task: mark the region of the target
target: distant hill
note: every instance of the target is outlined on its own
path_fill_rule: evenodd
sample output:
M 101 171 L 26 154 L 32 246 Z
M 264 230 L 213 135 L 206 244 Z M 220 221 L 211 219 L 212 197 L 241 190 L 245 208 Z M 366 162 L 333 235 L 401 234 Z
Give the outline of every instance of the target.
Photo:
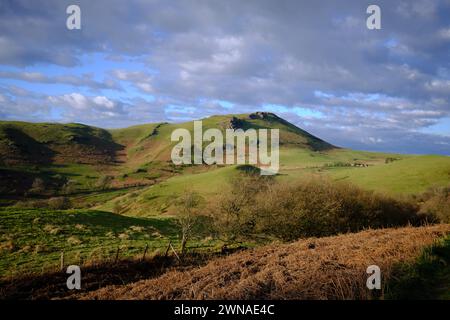
M 216 128 L 224 131 L 229 128 L 246 130 L 251 128 L 256 129 L 280 129 L 280 143 L 281 147 L 293 147 L 316 151 L 330 150 L 337 147 L 314 136 L 272 113 L 262 112 L 256 112 L 248 114 L 212 116 L 204 119 L 202 119 L 203 129 Z M 173 124 L 167 123 L 150 124 L 135 126 L 129 128 L 112 130 L 110 131 L 115 141 L 120 144 L 126 146 L 126 161 L 133 163 L 144 163 L 148 161 L 169 161 L 171 149 L 174 144 L 170 140 L 171 133 L 178 128 L 185 128 L 193 133 L 194 121 L 189 122 Z
M 166 161 L 170 160 L 171 143 L 170 138 L 172 131 L 178 128 L 186 128 L 193 131 L 193 121 L 179 124 L 159 123 L 140 125 L 122 129 L 107 130 L 81 124 L 35 123 L 1 121 L 0 126 L 0 162 L 7 165 L 24 164 L 76 163 L 93 164 L 113 164 L 117 160 L 128 162 L 132 165 L 142 164 L 153 160 Z M 204 129 L 217 128 L 224 130 L 228 128 L 243 129 L 276 128 L 280 129 L 280 145 L 304 148 L 315 151 L 332 149 L 334 146 L 314 136 L 272 113 L 256 112 L 256 113 L 237 115 L 213 116 L 203 120 Z
M 97 179 L 106 175 L 115 177 L 113 185 L 117 187 L 154 184 L 187 169 L 186 167 L 174 167 L 170 157 L 172 148 L 176 142 L 171 142 L 171 133 L 178 128 L 185 128 L 193 132 L 194 122 L 174 123 L 151 123 L 120 129 L 108 130 L 77 123 L 62 124 L 56 123 L 34 123 L 14 121 L 0 121 L 0 193 L 21 195 L 31 188 L 34 180 L 38 178 L 43 179 L 50 190 L 60 189 L 68 180 L 75 181 L 77 190 L 91 190 Z M 332 145 L 314 136 L 272 113 L 257 112 L 249 114 L 213 116 L 202 120 L 204 130 L 215 127 L 224 131 L 228 128 L 240 129 L 280 128 L 280 147 L 314 152 L 336 149 Z M 189 168 L 189 172 L 197 172 L 203 170 L 201 165 Z
M 0 124 L 0 161 L 6 165 L 25 164 L 75 163 L 97 164 L 100 163 L 112 163 L 115 157 L 115 153 L 123 147 L 113 141 L 110 133 L 106 130 L 86 125 L 77 124 L 38 123 L 16 122 L 10 122 L 2 121 Z
M 100 209 L 111 211 L 120 199 L 125 212 L 141 215 L 170 214 L 174 210 L 173 199 L 187 187 L 209 196 L 217 195 L 236 170 L 231 166 L 205 166 L 191 165 L 175 166 L 170 159 L 171 151 L 176 142 L 171 142 L 171 134 L 175 129 L 184 128 L 193 132 L 194 121 L 179 123 L 149 123 L 121 129 L 108 130 L 81 124 L 35 123 L 0 121 L 0 194 L 23 197 L 27 195 L 36 179 L 43 179 L 46 193 L 40 195 L 49 196 L 61 193 L 63 187 L 70 182 L 72 193 L 98 191 L 99 179 L 108 178 L 110 182 L 107 189 L 140 188 L 139 192 L 130 193 L 133 197 L 116 197 L 112 194 L 101 199 L 92 199 L 92 203 L 99 203 Z M 355 183 L 367 189 L 391 193 L 418 194 L 433 186 L 446 186 L 450 180 L 450 157 L 440 156 L 418 156 L 358 151 L 337 147 L 307 132 L 272 113 L 264 112 L 245 114 L 218 115 L 202 119 L 203 129 L 216 128 L 224 131 L 228 128 L 241 129 L 270 129 L 275 128 L 280 130 L 280 179 L 299 179 L 309 174 L 327 175 L 336 180 L 343 180 Z M 80 197 L 79 204 L 85 206 L 88 200 Z M 151 188 L 157 184 L 159 188 Z

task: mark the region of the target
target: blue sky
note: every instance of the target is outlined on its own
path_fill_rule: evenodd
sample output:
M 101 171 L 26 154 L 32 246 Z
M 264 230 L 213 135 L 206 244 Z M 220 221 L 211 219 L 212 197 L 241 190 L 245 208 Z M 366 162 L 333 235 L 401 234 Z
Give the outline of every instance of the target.
M 450 0 L 377 1 L 382 13 L 382 30 L 367 30 L 366 23 L 368 1 L 274 1 L 270 0 L 190 1 L 112 1 L 3 0 L 0 4 L 0 120 L 78 122 L 110 128 L 150 122 L 168 121 L 179 122 L 220 114 L 269 111 L 336 145 L 358 149 L 389 152 L 450 154 Z M 66 6 L 78 3 L 82 13 L 82 30 L 67 30 L 66 25 Z

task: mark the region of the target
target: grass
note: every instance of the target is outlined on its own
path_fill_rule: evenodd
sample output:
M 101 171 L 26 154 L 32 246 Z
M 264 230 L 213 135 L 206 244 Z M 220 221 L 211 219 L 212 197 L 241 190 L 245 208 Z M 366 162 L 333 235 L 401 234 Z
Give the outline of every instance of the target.
M 450 184 L 450 157 L 438 156 L 412 156 L 380 153 L 362 152 L 345 149 L 340 149 L 325 151 L 314 151 L 289 147 L 283 147 L 280 152 L 280 173 L 277 179 L 281 181 L 307 181 L 313 176 L 330 176 L 333 180 L 351 182 L 367 190 L 372 190 L 391 196 L 397 196 L 421 193 L 434 186 L 444 186 Z M 127 215 L 148 216 L 166 214 L 176 214 L 176 210 L 173 205 L 175 199 L 186 190 L 190 189 L 195 190 L 210 201 L 214 201 L 215 197 L 228 187 L 228 183 L 236 173 L 235 166 L 200 168 L 198 173 L 191 170 L 182 170 L 176 175 L 149 187 L 143 187 L 136 198 L 125 195 L 106 202 L 98 207 L 98 209 L 111 211 L 116 201 L 120 201 L 125 207 L 125 211 Z M 368 165 L 367 167 L 346 167 L 332 166 L 336 163 L 344 163 L 348 164 L 361 163 Z M 399 160 L 389 163 L 385 163 L 386 158 L 394 158 Z
M 215 193 L 223 187 L 222 182 L 226 180 L 224 176 L 234 171 L 217 168 L 217 173 L 210 172 L 216 168 L 192 167 L 175 167 L 171 165 L 170 158 L 171 147 L 175 144 L 170 138 L 174 129 L 183 128 L 193 131 L 193 121 L 178 124 L 160 123 L 153 123 L 106 131 L 102 129 L 78 124 L 61 124 L 14 122 L 2 121 L 0 125 L 0 154 L 20 157 L 25 151 L 25 155 L 39 160 L 41 154 L 49 156 L 48 163 L 33 165 L 25 162 L 4 168 L 12 172 L 20 172 L 30 175 L 45 176 L 52 180 L 55 176 L 74 180 L 78 191 L 95 191 L 95 181 L 102 175 L 111 175 L 115 177 L 113 183 L 114 188 L 127 188 L 133 186 L 163 184 L 158 188 L 150 187 L 138 203 L 144 207 L 140 210 L 136 204 L 129 207 L 137 211 L 139 215 L 153 215 L 171 211 L 169 203 L 171 197 L 192 184 L 195 188 L 205 190 L 205 196 Z M 442 156 L 414 156 L 358 151 L 336 148 L 300 129 L 282 119 L 270 114 L 263 116 L 244 114 L 233 115 L 213 116 L 202 120 L 203 129 L 216 128 L 223 130 L 229 127 L 231 119 L 238 119 L 239 126 L 245 129 L 252 128 L 280 128 L 280 179 L 301 179 L 310 174 L 328 174 L 337 180 L 348 180 L 368 189 L 393 194 L 409 194 L 422 192 L 433 185 L 444 185 L 450 183 L 450 158 Z M 0 182 L 0 188 L 16 190 L 16 195 L 25 192 L 30 186 L 33 179 L 24 179 L 18 175 L 14 179 L 13 188 Z M 369 167 L 339 167 L 338 163 L 347 165 L 362 163 Z M 146 205 L 147 199 L 157 199 L 153 205 Z M 384 163 L 387 158 L 398 159 L 391 163 Z M 106 209 L 113 206 L 109 203 L 105 203 Z
M 132 197 L 142 189 L 138 187 L 130 187 L 132 188 L 109 189 L 101 191 L 96 191 L 84 193 L 76 195 L 70 197 L 71 202 L 74 208 L 91 208 L 96 206 L 100 206 L 105 203 L 112 200 L 128 194 Z
M 186 190 L 196 191 L 209 201 L 213 201 L 215 195 L 219 194 L 223 189 L 228 187 L 228 182 L 236 172 L 234 165 L 215 169 L 212 168 L 205 172 L 194 174 L 184 174 L 172 177 L 155 185 L 145 188 L 138 192 L 133 194 L 129 194 L 116 198 L 97 207 L 97 209 L 111 211 L 116 203 L 121 203 L 125 208 L 126 215 L 141 216 L 152 216 L 164 214 L 172 215 L 176 214 L 175 200 Z
M 349 149 L 335 149 L 331 150 L 314 152 L 306 149 L 296 148 L 281 148 L 280 153 L 280 160 L 281 172 L 288 174 L 292 174 L 295 170 L 306 168 L 320 168 L 327 164 L 331 164 L 339 162 L 348 163 L 362 162 L 368 164 L 375 165 L 384 163 L 386 157 L 398 156 L 389 154 L 351 150 Z
M 384 192 L 398 194 L 407 194 L 420 193 L 426 191 L 429 187 L 436 186 L 444 186 L 449 184 L 450 180 L 450 157 L 440 156 L 410 156 L 410 157 L 389 163 L 363 168 L 336 168 L 327 170 L 332 177 L 337 180 L 347 180 L 368 189 Z
M 413 263 L 405 263 L 397 265 L 394 272 L 396 275 L 389 284 L 388 291 L 386 295 L 386 299 L 433 299 L 450 300 L 450 236 L 439 240 L 436 244 L 425 249 L 421 256 Z
M 56 268 L 59 263 L 61 250 L 65 252 L 66 262 L 78 263 L 88 261 L 100 261 L 112 259 L 115 255 L 117 248 L 120 248 L 120 257 L 131 257 L 141 254 L 148 243 L 150 253 L 156 250 L 163 250 L 171 240 L 176 248 L 178 244 L 178 228 L 170 218 L 160 217 L 144 218 L 128 217 L 100 211 L 90 210 L 71 210 L 63 211 L 41 210 L 19 210 L 2 208 L 0 212 L 0 277 L 11 276 L 25 272 L 38 272 Z M 190 242 L 189 246 L 209 248 L 215 244 L 211 241 L 200 237 Z
M 434 241 L 450 233 L 450 224 L 417 228 L 382 229 L 322 238 L 313 238 L 305 239 L 289 244 L 274 244 L 233 254 L 227 257 L 212 260 L 205 266 L 185 271 L 170 271 L 159 277 L 153 279 L 143 280 L 130 284 L 104 288 L 82 295 L 83 299 L 227 299 L 235 300 L 264 299 L 372 299 L 380 295 L 383 296 L 383 292 L 375 294 L 366 287 L 367 275 L 366 270 L 369 265 L 378 265 L 381 269 L 383 281 L 390 279 L 394 266 L 399 263 L 415 261 L 425 246 L 431 245 Z

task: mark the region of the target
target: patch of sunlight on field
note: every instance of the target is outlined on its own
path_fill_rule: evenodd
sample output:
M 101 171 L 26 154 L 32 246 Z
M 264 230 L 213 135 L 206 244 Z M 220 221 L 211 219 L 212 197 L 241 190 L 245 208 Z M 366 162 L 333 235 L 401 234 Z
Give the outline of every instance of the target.
M 302 168 L 320 167 L 326 164 L 331 164 L 339 162 L 346 163 L 362 162 L 374 165 L 377 164 L 384 163 L 385 159 L 389 157 L 401 158 L 408 157 L 394 154 L 377 153 L 373 152 L 357 151 L 346 149 L 337 149 L 326 151 L 317 151 L 315 152 L 307 149 L 293 148 L 280 148 L 280 171 L 287 171 Z
M 186 174 L 177 176 L 170 178 L 165 181 L 147 188 L 135 195 L 130 194 L 108 202 L 96 208 L 98 209 L 111 211 L 116 202 L 124 206 L 126 215 L 139 216 L 148 216 L 164 214 L 176 214 L 175 199 L 185 191 L 193 191 L 197 192 L 209 200 L 220 193 L 225 188 L 227 188 L 228 182 L 236 171 L 234 166 L 228 166 L 215 169 L 211 169 L 206 172 L 195 174 Z
M 333 168 L 326 171 L 336 180 L 352 182 L 364 188 L 383 192 L 394 193 L 403 193 L 407 194 L 420 193 L 433 186 L 442 186 L 450 184 L 450 157 L 440 156 L 410 156 L 408 158 L 381 165 L 362 168 Z

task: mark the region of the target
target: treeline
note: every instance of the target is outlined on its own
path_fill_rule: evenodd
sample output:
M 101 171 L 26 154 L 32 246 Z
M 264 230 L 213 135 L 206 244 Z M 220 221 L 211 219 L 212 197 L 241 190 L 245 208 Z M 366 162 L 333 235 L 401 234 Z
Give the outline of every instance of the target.
M 272 237 L 285 241 L 290 241 L 305 237 L 319 237 L 358 231 L 369 228 L 391 227 L 440 222 L 449 222 L 449 187 L 423 195 L 419 198 L 396 198 L 363 189 L 349 183 L 335 182 L 325 178 L 312 178 L 296 182 L 280 182 L 270 177 L 262 177 L 256 174 L 243 174 L 231 181 L 229 190 L 223 192 L 219 199 L 198 212 L 208 219 L 217 237 L 229 243 L 244 241 L 261 236 Z

